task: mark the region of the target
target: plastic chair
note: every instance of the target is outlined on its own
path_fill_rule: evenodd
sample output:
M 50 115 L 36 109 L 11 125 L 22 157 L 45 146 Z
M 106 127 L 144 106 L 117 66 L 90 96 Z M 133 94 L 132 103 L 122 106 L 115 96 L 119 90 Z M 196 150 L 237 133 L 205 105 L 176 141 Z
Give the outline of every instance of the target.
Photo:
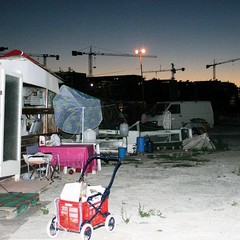
M 51 179 L 52 182 L 54 182 L 53 178 L 57 178 L 61 179 L 60 170 L 60 158 L 58 153 L 52 152 L 45 152 L 41 154 L 48 155 L 52 156 L 51 157 L 51 160 L 48 162 L 46 172 L 46 177 L 47 175 L 51 176 L 48 178 Z M 58 176 L 57 176 L 54 174 L 58 174 Z
M 26 148 L 26 152 L 27 154 L 23 156 L 28 168 L 28 172 L 29 180 L 31 180 L 35 171 L 38 170 L 39 172 L 39 176 L 41 180 L 43 178 L 42 174 L 46 169 L 46 178 L 48 174 L 49 164 L 51 163 L 53 156 L 52 158 L 52 154 L 46 154 L 38 152 L 38 144 L 33 144 L 35 145 L 27 146 Z M 31 173 L 30 171 L 30 166 L 32 169 Z M 38 169 L 37 168 L 38 166 Z

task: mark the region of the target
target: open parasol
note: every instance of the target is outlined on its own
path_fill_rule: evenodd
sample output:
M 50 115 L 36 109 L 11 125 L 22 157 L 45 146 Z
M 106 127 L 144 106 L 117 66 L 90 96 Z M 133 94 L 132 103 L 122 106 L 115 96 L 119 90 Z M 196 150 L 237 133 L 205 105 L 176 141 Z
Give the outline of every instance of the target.
M 87 129 L 92 129 L 97 128 L 100 124 L 102 120 L 102 113 L 100 100 L 96 98 L 86 94 L 64 85 L 62 85 L 58 94 L 54 97 L 53 101 L 53 105 L 55 117 L 56 126 L 62 130 L 67 133 L 73 134 L 77 134 L 82 133 Z

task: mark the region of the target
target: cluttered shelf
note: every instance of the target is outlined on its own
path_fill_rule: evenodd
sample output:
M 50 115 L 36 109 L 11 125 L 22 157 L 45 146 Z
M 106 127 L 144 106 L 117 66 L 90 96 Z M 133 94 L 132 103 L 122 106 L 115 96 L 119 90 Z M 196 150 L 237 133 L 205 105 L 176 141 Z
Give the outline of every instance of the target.
M 29 115 L 42 114 L 52 114 L 54 113 L 54 109 L 52 108 L 46 108 L 40 107 L 42 108 L 34 107 L 25 107 L 22 109 L 22 113 L 25 114 Z

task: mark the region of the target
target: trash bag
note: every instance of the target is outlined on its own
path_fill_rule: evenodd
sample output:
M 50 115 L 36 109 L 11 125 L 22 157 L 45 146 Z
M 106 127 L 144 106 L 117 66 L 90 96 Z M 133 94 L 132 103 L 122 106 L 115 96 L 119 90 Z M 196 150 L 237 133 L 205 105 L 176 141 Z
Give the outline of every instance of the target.
M 52 144 L 52 146 L 60 146 L 61 144 L 61 142 L 59 136 L 56 134 L 52 134 L 51 136 L 51 140 L 50 140 Z

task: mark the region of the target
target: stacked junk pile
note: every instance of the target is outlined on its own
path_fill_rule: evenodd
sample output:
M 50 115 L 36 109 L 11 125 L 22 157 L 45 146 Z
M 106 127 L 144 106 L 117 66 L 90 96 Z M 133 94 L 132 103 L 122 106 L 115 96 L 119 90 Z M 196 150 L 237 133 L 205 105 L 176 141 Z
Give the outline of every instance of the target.
M 162 128 L 149 129 L 145 128 L 146 116 L 142 116 L 141 120 L 129 126 L 124 116 L 117 125 L 113 124 L 116 119 L 119 112 L 115 104 L 106 104 L 98 99 L 75 90 L 63 85 L 60 89 L 60 93 L 54 98 L 54 108 L 56 125 L 65 132 L 77 136 L 74 140 L 76 142 L 95 142 L 100 154 L 101 153 L 118 153 L 122 156 L 126 156 L 126 154 L 132 154 L 144 152 L 153 152 L 153 150 L 157 148 L 159 149 L 167 147 L 174 148 L 181 148 L 185 150 L 194 149 L 215 149 L 215 146 L 209 138 L 207 132 L 197 135 L 193 133 L 192 126 L 173 128 L 173 124 L 172 120 L 175 116 L 168 111 L 163 114 L 163 124 Z
M 183 143 L 183 148 L 184 150 L 197 149 L 216 149 L 215 145 L 212 142 L 209 137 L 207 133 L 204 133 L 200 135 L 196 135 L 191 138 L 184 139 L 182 145 Z

